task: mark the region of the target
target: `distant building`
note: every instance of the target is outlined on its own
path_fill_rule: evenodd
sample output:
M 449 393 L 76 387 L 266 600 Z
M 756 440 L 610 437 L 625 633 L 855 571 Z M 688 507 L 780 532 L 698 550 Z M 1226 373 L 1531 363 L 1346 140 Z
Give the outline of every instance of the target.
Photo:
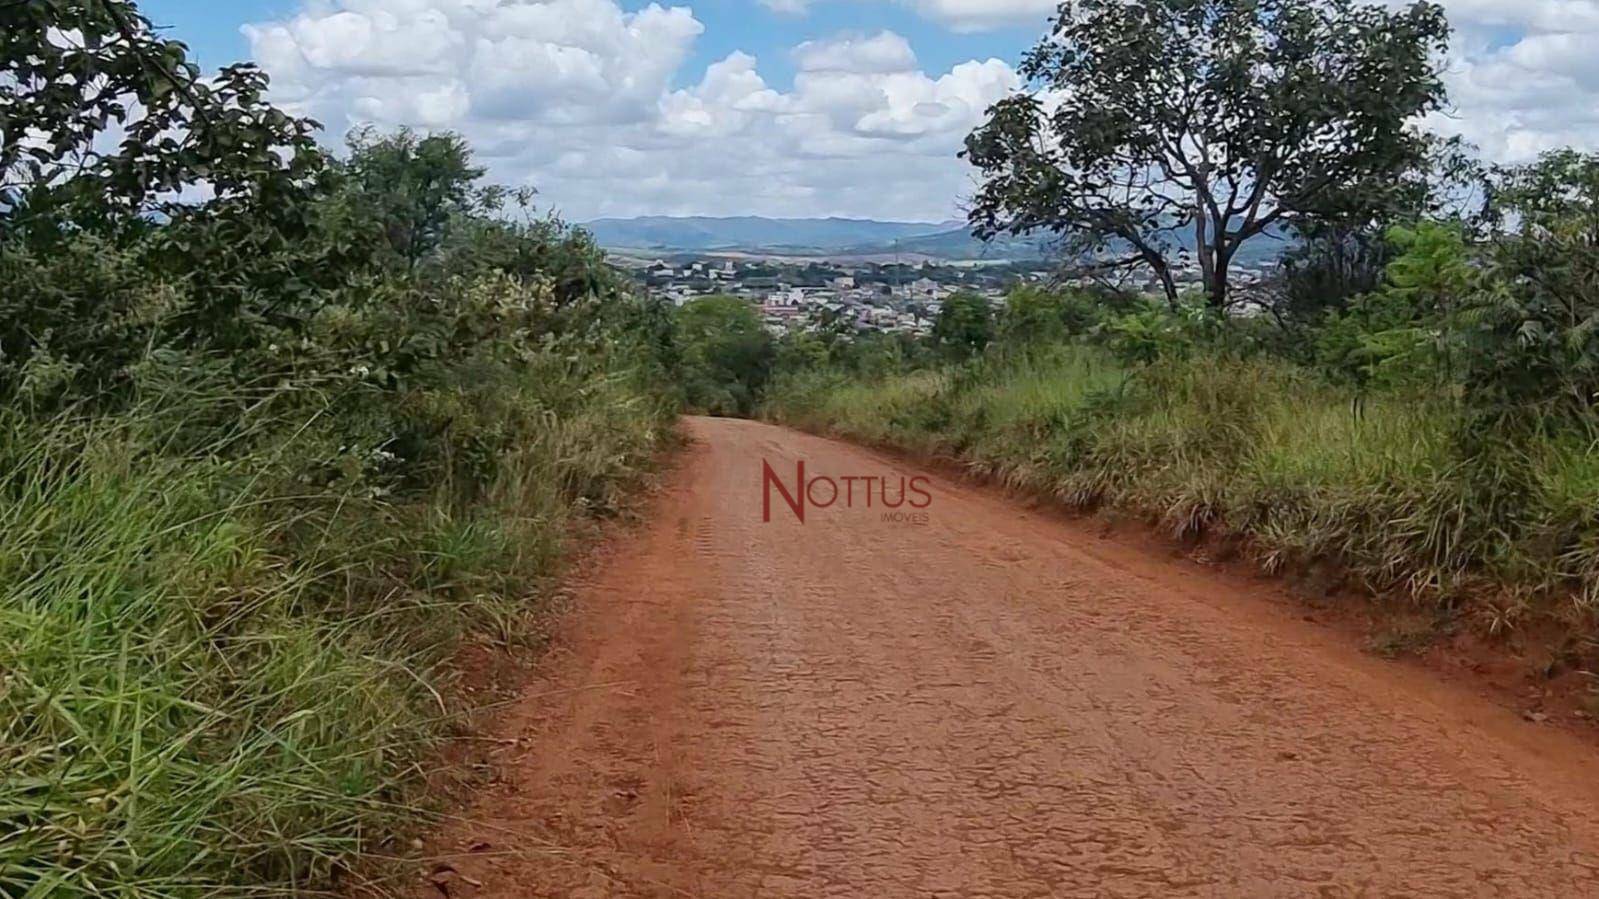
M 769 295 L 761 305 L 762 313 L 769 315 L 788 315 L 798 312 L 801 297 L 794 296 L 798 291 L 777 293 Z

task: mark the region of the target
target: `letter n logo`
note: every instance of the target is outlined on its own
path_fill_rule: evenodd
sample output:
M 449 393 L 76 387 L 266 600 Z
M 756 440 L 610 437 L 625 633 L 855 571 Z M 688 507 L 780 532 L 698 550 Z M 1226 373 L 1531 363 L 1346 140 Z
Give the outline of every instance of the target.
M 801 524 L 805 522 L 805 465 L 803 460 L 797 461 L 797 485 L 793 494 L 786 488 L 778 475 L 763 458 L 763 522 L 770 523 L 772 519 L 772 490 L 774 486 Z

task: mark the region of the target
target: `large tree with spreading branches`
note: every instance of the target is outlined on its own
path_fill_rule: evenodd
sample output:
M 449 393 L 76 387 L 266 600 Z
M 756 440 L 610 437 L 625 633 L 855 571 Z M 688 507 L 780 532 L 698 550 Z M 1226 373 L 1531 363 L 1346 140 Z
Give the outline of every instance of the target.
M 1242 245 L 1263 235 L 1317 223 L 1370 220 L 1414 191 L 1432 143 L 1417 121 L 1445 102 L 1440 67 L 1450 31 L 1441 7 L 1423 1 L 1399 10 L 1342 0 L 1070 0 L 1062 4 L 1050 32 L 1026 57 L 1020 71 L 1032 87 L 993 106 L 988 121 L 968 138 L 965 155 L 983 175 L 969 218 L 979 235 L 1053 233 L 1073 261 L 1100 273 L 1150 271 L 1172 303 L 1178 296 L 1176 269 L 1187 253 L 1195 257 L 1208 304 L 1221 309 L 1229 303 L 1229 271 Z

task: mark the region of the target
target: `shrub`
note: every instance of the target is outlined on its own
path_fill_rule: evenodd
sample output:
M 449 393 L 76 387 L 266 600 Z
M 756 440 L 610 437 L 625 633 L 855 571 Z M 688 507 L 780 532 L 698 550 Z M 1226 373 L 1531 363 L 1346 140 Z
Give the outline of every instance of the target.
M 769 377 L 776 352 L 773 339 L 749 303 L 735 297 L 713 296 L 693 300 L 680 309 L 677 316 L 677 337 L 681 350 L 680 376 L 688 407 L 702 412 L 725 415 L 746 415 L 751 413 Z

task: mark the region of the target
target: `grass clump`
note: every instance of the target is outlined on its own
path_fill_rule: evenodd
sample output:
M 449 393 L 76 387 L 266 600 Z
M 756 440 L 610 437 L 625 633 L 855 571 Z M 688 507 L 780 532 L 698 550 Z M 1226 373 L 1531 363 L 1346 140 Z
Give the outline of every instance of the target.
M 111 894 L 134 896 L 215 895 L 262 885 L 323 886 L 380 838 L 415 823 L 414 784 L 424 759 L 451 733 L 461 708 L 446 703 L 452 646 L 468 630 L 503 633 L 528 614 L 581 517 L 615 510 L 647 465 L 665 423 L 661 410 L 629 377 L 553 357 L 541 361 L 545 376 L 483 405 L 466 394 L 415 399 L 479 412 L 510 432 L 489 478 L 466 489 L 445 479 L 412 492 L 370 475 L 308 484 L 306 470 L 369 461 L 323 457 L 332 437 L 302 396 L 286 411 L 263 407 L 205 443 L 175 453 L 191 423 L 236 400 L 221 389 L 142 399 L 115 415 L 0 416 L 0 842 L 0 892 L 8 895 Z
M 1200 352 L 1165 355 L 1149 363 L 1125 362 L 1094 344 L 1064 342 L 1041 351 L 989 354 L 967 362 L 939 363 L 867 384 L 817 372 L 780 376 L 768 398 L 767 414 L 781 421 L 871 442 L 955 457 L 977 473 L 1017 488 L 1050 494 L 1077 508 L 1115 507 L 1148 517 L 1182 540 L 1209 534 L 1241 537 L 1263 569 L 1281 571 L 1332 562 L 1371 592 L 1394 591 L 1450 607 L 1476 592 L 1571 595 L 1564 612 L 1585 614 L 1592 601 L 1599 522 L 1592 444 L 1569 433 L 1517 443 L 1514 460 L 1495 462 L 1528 482 L 1513 508 L 1484 502 L 1484 460 L 1462 448 L 1460 408 L 1447 396 L 1359 392 L 1282 359 Z

